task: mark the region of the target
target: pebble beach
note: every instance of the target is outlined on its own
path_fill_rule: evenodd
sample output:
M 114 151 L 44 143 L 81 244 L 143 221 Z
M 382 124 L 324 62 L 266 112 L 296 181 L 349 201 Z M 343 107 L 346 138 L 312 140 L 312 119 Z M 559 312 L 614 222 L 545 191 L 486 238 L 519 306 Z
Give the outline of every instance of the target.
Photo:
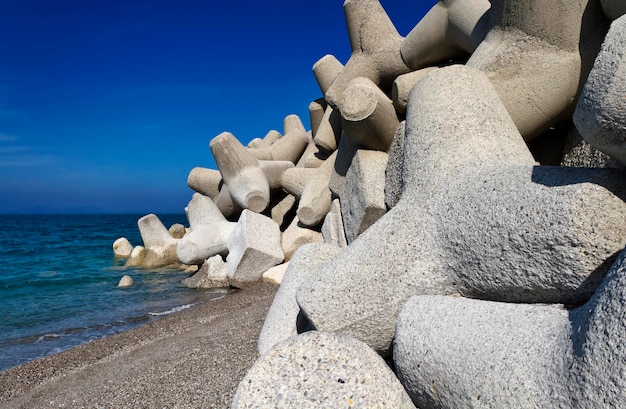
M 191 308 L 129 331 L 107 337 L 0 372 L 0 408 L 110 408 L 123 407 L 146 408 L 222 408 L 229 407 L 239 383 L 258 357 L 257 340 L 266 315 L 278 287 L 272 284 L 260 283 L 218 300 L 207 301 Z

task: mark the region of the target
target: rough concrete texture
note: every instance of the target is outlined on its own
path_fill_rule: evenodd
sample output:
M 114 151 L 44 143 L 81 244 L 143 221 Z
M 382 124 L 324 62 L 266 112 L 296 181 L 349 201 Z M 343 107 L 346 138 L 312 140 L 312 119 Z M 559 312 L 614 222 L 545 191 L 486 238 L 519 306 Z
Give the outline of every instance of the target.
M 402 120 L 397 129 L 395 135 L 389 150 L 389 154 L 386 171 L 385 172 L 385 202 L 387 209 L 393 208 L 397 203 L 401 197 L 402 187 L 403 157 L 406 122 Z
M 579 308 L 568 310 L 563 305 L 533 305 L 501 303 L 439 296 L 417 296 L 409 300 L 398 317 L 394 354 L 395 366 L 400 379 L 418 407 L 424 408 L 447 407 L 545 407 L 590 408 L 623 407 L 626 403 L 626 382 L 622 376 L 626 363 L 626 355 L 619 346 L 626 334 L 623 316 L 626 309 L 626 264 L 624 251 L 611 269 L 591 300 Z
M 321 153 L 319 147 L 315 143 L 312 137 L 298 162 L 297 161 L 296 167 L 305 168 L 316 168 L 320 166 L 328 155 L 324 153 Z
M 284 136 L 272 143 L 269 147 L 259 148 L 249 148 L 248 151 L 255 157 L 260 160 L 266 160 L 289 161 L 296 164 L 302 155 L 307 146 L 308 142 L 307 133 L 299 117 L 292 114 L 284 118 Z
M 333 109 L 332 107 L 328 106 L 325 111 L 319 126 L 318 132 L 314 136 L 314 140 L 317 147 L 325 152 L 331 153 L 337 149 L 339 140 L 341 136 L 342 132 L 341 115 L 339 111 Z
M 324 333 L 313 331 L 289 339 L 278 345 L 271 351 L 260 358 L 248 372 L 238 387 L 233 403 L 232 408 L 317 408 L 323 407 L 334 408 L 344 407 L 373 408 L 415 408 L 406 392 L 385 361 L 366 345 L 354 339 L 341 334 Z
M 352 140 L 356 146 L 377 150 L 386 151 L 391 143 L 398 125 L 398 119 L 392 102 L 378 86 L 368 78 L 360 77 L 354 79 L 349 83 L 337 105 L 341 113 L 342 127 L 344 134 Z
M 158 267 L 173 264 L 179 261 L 176 254 L 179 240 L 173 238 L 157 216 L 152 214 L 141 217 L 138 221 L 138 226 L 145 249 L 145 257 L 141 260 L 141 264 L 133 264 L 145 267 Z M 136 262 L 141 259 L 133 259 Z
M 354 157 L 352 164 L 347 173 L 340 195 L 342 219 L 345 233 L 348 244 L 352 243 L 356 238 L 385 214 L 387 210 L 384 199 L 385 173 L 389 154 L 383 152 L 375 151 L 359 150 Z
M 335 163 L 329 183 L 329 188 L 335 197 L 338 197 L 345 178 L 345 175 L 352 161 L 352 159 L 358 148 L 355 145 L 349 137 L 340 137 L 339 146 L 337 150 L 337 154 Z
M 309 116 L 311 128 L 311 133 L 313 138 L 314 138 L 318 130 L 326 109 L 328 105 L 324 98 L 318 98 L 310 103 L 308 108 L 309 112 Z
M 607 17 L 611 19 L 611 20 L 615 20 L 622 16 L 626 13 L 626 5 L 623 1 L 617 0 L 600 0 L 603 9 Z
M 301 196 L 303 191 L 306 184 L 315 174 L 316 170 L 312 168 L 300 168 L 296 167 L 291 169 L 286 170 L 282 175 L 281 180 L 281 185 L 284 190 L 298 198 Z
M 319 168 L 316 168 L 314 174 L 306 181 L 298 204 L 297 215 L 301 223 L 305 226 L 314 227 L 321 223 L 330 209 L 331 201 L 331 192 L 329 188 L 329 181 L 332 174 L 338 152 L 334 152 Z
M 260 168 L 262 169 L 268 181 L 270 189 L 272 190 L 281 189 L 281 179 L 282 175 L 286 170 L 294 167 L 294 163 L 290 161 L 270 161 L 260 160 L 259 163 Z
M 579 86 L 584 80 L 581 57 L 588 59 L 587 47 L 593 48 L 588 37 L 605 24 L 606 20 L 598 4 L 593 0 L 574 3 L 564 0 L 546 2 L 542 0 L 525 0 L 512 2 L 505 0 L 493 0 L 490 15 L 493 27 L 468 61 L 467 65 L 481 70 L 487 74 L 497 90 L 503 102 L 525 140 L 531 140 L 553 125 L 569 117 L 574 107 Z
M 483 40 L 489 30 L 488 13 L 491 3 L 487 0 L 441 0 L 429 11 L 402 41 L 401 48 L 401 54 L 406 64 L 413 70 L 417 70 L 433 64 L 446 62 L 452 59 L 471 54 Z
M 269 203 L 270 191 L 269 183 L 256 157 L 247 149 L 229 132 L 224 132 L 211 140 L 209 145 L 218 168 L 233 200 L 243 208 L 258 212 L 263 211 Z
M 114 241 L 113 246 L 114 256 L 121 258 L 127 258 L 131 255 L 133 248 L 132 244 L 130 243 L 128 239 L 124 237 L 121 237 Z
M 297 201 L 295 196 L 290 194 L 286 194 L 284 195 L 274 195 L 276 200 L 275 204 L 271 205 L 270 216 L 273 221 L 278 224 L 282 231 L 288 225 L 295 214 L 295 206 Z
M 190 226 L 189 232 L 179 241 L 176 251 L 177 256 L 180 261 L 185 264 L 195 264 L 200 265 L 208 258 L 220 254 L 225 255 L 228 250 L 227 242 L 230 235 L 235 227 L 236 223 L 227 221 L 211 199 L 196 192 L 193 196 L 187 207 L 187 215 Z
M 182 280 L 181 284 L 189 288 L 208 288 L 229 287 L 229 280 L 225 270 L 225 263 L 220 255 L 216 255 L 207 259 L 196 273 L 186 279 Z
M 336 57 L 328 54 L 321 58 L 313 65 L 312 70 L 322 94 L 325 95 L 332 83 L 342 71 L 344 67 L 342 63 L 337 60 Z
M 182 224 L 178 223 L 171 225 L 169 229 L 168 230 L 170 234 L 173 238 L 178 239 L 182 238 L 186 234 L 187 230 Z
M 426 68 L 404 74 L 397 77 L 393 84 L 392 91 L 392 101 L 397 113 L 401 115 L 406 115 L 406 109 L 410 92 L 415 84 L 422 78 L 439 67 L 428 67 Z
M 341 249 L 333 245 L 317 243 L 304 245 L 293 255 L 271 307 L 266 318 L 258 341 L 259 351 L 261 355 L 268 352 L 279 342 L 287 339 L 296 334 L 296 320 L 300 310 L 296 302 L 296 292 L 301 283 L 326 262 L 339 253 Z
M 141 266 L 143 263 L 145 259 L 146 255 L 146 249 L 142 246 L 135 246 L 132 251 L 130 256 L 126 262 L 125 265 L 127 267 L 137 266 Z
M 275 130 L 271 130 L 262 138 L 255 138 L 250 141 L 247 146 L 249 148 L 265 148 L 270 146 L 282 137 L 281 133 Z
M 626 113 L 623 108 L 623 102 L 626 91 L 626 57 L 624 51 L 626 47 L 626 17 L 622 17 L 613 22 L 580 97 L 574 116 L 574 121 L 583 138 L 595 147 L 626 164 Z
M 581 167 L 610 168 L 618 168 L 625 167 L 618 160 L 597 149 L 584 140 L 576 128 L 572 126 L 568 133 L 560 166 Z
M 229 252 L 225 268 L 231 284 L 236 287 L 243 288 L 256 281 L 261 280 L 263 272 L 272 267 L 281 263 L 284 259 L 284 254 L 281 247 L 281 233 L 277 224 L 268 217 L 244 209 L 239 220 L 228 240 L 228 248 Z
M 297 294 L 298 303 L 313 326 L 321 331 L 342 331 L 363 341 L 382 353 L 388 352 L 394 331 L 396 315 L 403 302 L 412 295 L 467 293 L 485 298 L 521 302 L 580 302 L 587 298 L 606 270 L 605 259 L 623 246 L 626 239 L 626 204 L 608 190 L 592 182 L 617 184 L 622 175 L 607 170 L 543 168 L 533 168 L 533 159 L 490 83 L 481 73 L 468 67 L 458 66 L 437 70 L 420 82 L 412 92 L 407 119 L 404 162 L 404 192 L 398 204 L 345 250 L 303 283 Z
M 242 210 L 241 206 L 234 201 L 231 195 L 227 185 L 223 184 L 222 185 L 218 196 L 215 200 L 215 204 L 225 218 L 229 218 L 230 219 L 238 217 Z
M 334 199 L 331 204 L 331 207 L 324 220 L 321 231 L 325 243 L 332 244 L 340 248 L 344 248 L 347 247 L 347 242 L 341 212 L 341 207 L 339 199 Z
M 323 242 L 323 238 L 322 233 L 301 224 L 298 217 L 296 216 L 288 227 L 282 234 L 281 244 L 284 254 L 285 260 L 290 260 L 295 251 L 304 244 Z
M 218 170 L 199 167 L 195 167 L 189 173 L 187 181 L 187 185 L 193 190 L 204 195 L 209 197 L 214 200 L 217 198 L 220 192 L 220 186 L 222 183 L 222 178 L 221 174 Z
M 287 262 L 280 264 L 269 269 L 263 273 L 262 277 L 262 281 L 278 285 L 281 285 L 284 276 L 289 265 L 289 260 Z
M 399 34 L 378 0 L 346 0 L 343 5 L 352 53 L 350 58 L 343 69 L 337 76 L 325 93 L 325 98 L 331 106 L 336 107 L 349 83 L 357 77 L 367 77 L 386 91 L 390 92 L 393 80 L 399 75 L 410 71 L 401 58 L 400 45 L 402 38 Z

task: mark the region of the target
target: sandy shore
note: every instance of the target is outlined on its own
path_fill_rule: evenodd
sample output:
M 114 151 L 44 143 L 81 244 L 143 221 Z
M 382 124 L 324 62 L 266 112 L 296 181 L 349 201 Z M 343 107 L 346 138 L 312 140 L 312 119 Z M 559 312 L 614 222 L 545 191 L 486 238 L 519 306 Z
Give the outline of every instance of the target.
M 257 340 L 267 312 L 277 289 L 275 285 L 261 283 L 255 286 L 229 295 L 220 300 L 210 301 L 144 326 L 83 345 L 55 355 L 12 368 L 0 374 L 0 408 L 177 408 L 228 408 L 239 382 L 258 357 Z

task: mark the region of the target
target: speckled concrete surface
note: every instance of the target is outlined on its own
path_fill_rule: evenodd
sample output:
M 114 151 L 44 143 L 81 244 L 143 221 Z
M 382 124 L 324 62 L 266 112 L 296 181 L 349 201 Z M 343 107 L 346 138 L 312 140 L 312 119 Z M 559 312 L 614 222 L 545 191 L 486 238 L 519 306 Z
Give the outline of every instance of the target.
M 191 309 L 124 333 L 112 336 L 51 356 L 0 372 L 0 408 L 119 408 L 123 407 L 144 408 L 224 408 L 229 407 L 239 382 L 258 357 L 257 341 L 260 330 L 277 288 L 273 284 L 261 283 L 218 300 L 207 302 Z

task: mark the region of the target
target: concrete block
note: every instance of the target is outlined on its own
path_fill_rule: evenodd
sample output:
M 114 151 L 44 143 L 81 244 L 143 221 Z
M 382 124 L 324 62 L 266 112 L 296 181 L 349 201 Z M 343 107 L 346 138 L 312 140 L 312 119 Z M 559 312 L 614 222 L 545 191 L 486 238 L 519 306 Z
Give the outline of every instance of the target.
M 271 146 L 262 148 L 249 148 L 248 151 L 255 157 L 260 160 L 266 160 L 289 161 L 296 164 L 299 160 L 307 146 L 308 142 L 307 133 L 300 119 L 297 115 L 288 115 L 284 120 L 284 127 L 285 129 L 284 136 L 271 144 Z
M 403 158 L 406 121 L 402 121 L 399 125 L 389 150 L 389 156 L 385 173 L 385 202 L 387 209 L 393 208 L 401 198 L 402 188 Z
M 342 331 L 363 341 L 382 353 L 388 353 L 395 329 L 395 318 L 401 305 L 412 295 L 461 293 L 485 299 L 518 302 L 584 302 L 606 270 L 606 259 L 623 247 L 626 236 L 626 209 L 619 186 L 620 175 L 608 170 L 533 167 L 534 161 L 489 81 L 479 72 L 466 66 L 440 68 L 417 84 L 411 95 L 406 127 L 403 195 L 398 204 L 341 253 L 303 283 L 297 294 L 298 303 L 312 326 L 323 331 Z
M 263 211 L 269 203 L 270 191 L 269 183 L 257 159 L 230 133 L 224 132 L 210 141 L 210 147 L 217 165 L 225 183 L 229 188 L 229 192 L 233 200 L 243 208 L 258 212 Z
M 177 263 L 179 260 L 176 255 L 177 247 L 179 240 L 173 238 L 157 216 L 153 214 L 149 214 L 139 219 L 138 224 L 139 231 L 145 248 L 145 257 L 140 265 L 143 267 L 159 267 Z
M 225 264 L 221 256 L 217 255 L 208 258 L 194 275 L 182 280 L 181 284 L 189 288 L 210 288 L 229 287 L 229 280 L 225 270 Z
M 312 69 L 319 87 L 324 96 L 332 83 L 342 71 L 344 67 L 333 55 L 325 55 L 314 64 Z
M 626 58 L 623 53 L 626 46 L 626 18 L 620 18 L 613 22 L 591 72 L 584 87 L 574 115 L 574 121 L 583 138 L 593 146 L 613 157 L 626 165 L 626 114 L 623 108 L 623 99 L 626 92 Z
M 113 248 L 115 257 L 123 258 L 127 258 L 131 255 L 133 248 L 132 244 L 130 243 L 128 239 L 124 237 L 119 237 L 113 244 Z
M 427 66 L 446 62 L 472 53 L 484 39 L 490 27 L 488 15 L 491 3 L 487 0 L 442 0 L 433 6 L 429 11 L 402 41 L 401 46 L 401 55 L 406 64 L 413 70 L 418 70 Z
M 331 204 L 331 208 L 325 218 L 322 227 L 322 235 L 325 243 L 332 244 L 340 248 L 344 248 L 348 246 L 341 213 L 341 208 L 339 199 L 334 199 Z
M 525 140 L 530 141 L 552 126 L 570 117 L 574 108 L 577 94 L 586 74 L 582 69 L 593 61 L 596 47 L 602 40 L 601 33 L 607 22 L 598 3 L 586 0 L 576 3 L 564 0 L 546 2 L 541 0 L 525 0 L 513 2 L 498 0 L 493 2 L 490 14 L 493 25 L 486 37 L 467 61 L 467 65 L 481 70 L 489 77 L 517 127 Z
M 280 264 L 269 269 L 263 273 L 262 278 L 263 282 L 267 282 L 278 285 L 281 285 L 283 279 L 287 269 L 289 265 L 289 260 L 287 262 Z
M 437 296 L 417 296 L 409 300 L 399 316 L 395 340 L 394 361 L 400 379 L 418 407 L 568 407 L 593 408 L 618 407 L 626 406 L 626 382 L 622 374 L 625 368 L 626 355 L 620 345 L 626 333 L 623 317 L 626 310 L 626 265 L 623 252 L 594 295 L 586 304 L 574 309 L 561 305 L 513 304 Z
M 228 250 L 227 244 L 228 238 L 237 224 L 226 220 L 213 201 L 209 198 L 196 192 L 187 206 L 187 215 L 190 226 L 189 231 L 180 241 L 177 248 L 177 255 L 179 260 L 185 264 L 193 264 L 200 265 L 208 258 L 219 254 L 224 256 Z
M 395 110 L 400 115 L 406 115 L 406 109 L 410 92 L 415 84 L 420 80 L 438 67 L 428 67 L 422 69 L 404 74 L 397 77 L 393 84 L 392 91 L 392 99 Z
M 385 407 L 414 409 L 411 400 L 387 364 L 373 351 L 361 342 L 340 334 L 327 334 L 314 331 L 291 338 L 260 358 L 248 372 L 239 385 L 231 408 L 301 408 L 340 407 L 381 408 Z
M 195 167 L 190 172 L 187 180 L 187 184 L 191 189 L 208 197 L 214 200 L 218 197 L 222 183 L 222 175 L 218 170 L 199 167 Z
M 263 272 L 272 267 L 281 263 L 284 259 L 284 254 L 281 247 L 281 235 L 278 225 L 268 217 L 244 209 L 240 218 L 228 240 L 228 247 L 229 253 L 227 258 L 226 269 L 231 285 L 239 288 L 243 288 L 253 282 L 261 280 Z
M 572 126 L 568 133 L 565 146 L 563 151 L 563 155 L 560 166 L 581 167 L 610 168 L 620 168 L 625 167 L 618 160 L 597 149 L 584 140 L 576 128 Z
M 293 256 L 286 271 L 267 316 L 260 334 L 258 343 L 259 353 L 263 355 L 270 351 L 276 344 L 289 338 L 297 333 L 296 326 L 297 319 L 300 309 L 296 302 L 296 291 L 303 281 L 329 260 L 339 253 L 340 249 L 333 245 L 317 243 L 303 245 Z
M 285 256 L 285 260 L 290 260 L 294 252 L 300 247 L 305 244 L 323 242 L 322 233 L 301 224 L 297 216 L 296 216 L 291 223 L 283 233 L 281 243 L 283 251 Z
M 343 5 L 352 53 L 349 60 L 325 93 L 325 98 L 331 106 L 336 107 L 350 82 L 357 77 L 366 77 L 390 94 L 392 84 L 396 77 L 409 71 L 400 54 L 400 46 L 402 39 L 378 0 L 346 0 Z
M 344 229 L 348 244 L 352 243 L 356 238 L 386 213 L 385 196 L 384 190 L 385 184 L 385 172 L 389 155 L 383 152 L 359 150 L 356 154 L 346 176 L 340 195 L 342 216 Z

